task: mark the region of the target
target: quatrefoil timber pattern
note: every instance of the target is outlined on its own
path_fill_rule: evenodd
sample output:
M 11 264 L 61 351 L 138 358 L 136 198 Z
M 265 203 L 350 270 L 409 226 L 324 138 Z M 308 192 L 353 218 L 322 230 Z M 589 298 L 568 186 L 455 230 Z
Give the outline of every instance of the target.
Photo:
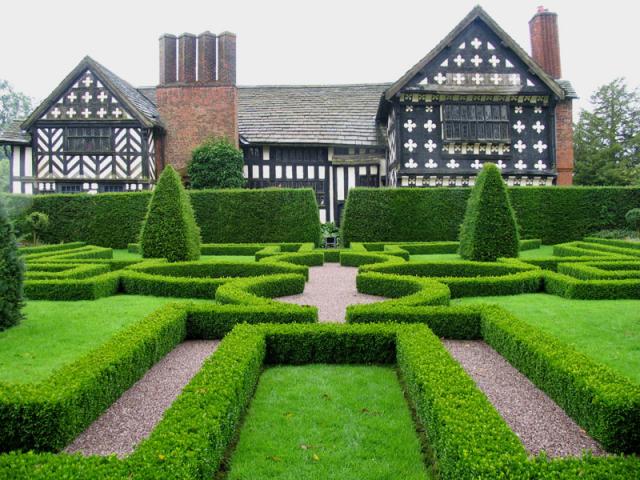
M 122 104 L 119 98 L 107 88 L 95 72 L 87 68 L 77 79 L 54 103 L 40 119 L 45 120 L 52 120 L 56 121 L 63 120 L 72 121 L 111 120 L 120 121 L 133 119 L 132 115 Z

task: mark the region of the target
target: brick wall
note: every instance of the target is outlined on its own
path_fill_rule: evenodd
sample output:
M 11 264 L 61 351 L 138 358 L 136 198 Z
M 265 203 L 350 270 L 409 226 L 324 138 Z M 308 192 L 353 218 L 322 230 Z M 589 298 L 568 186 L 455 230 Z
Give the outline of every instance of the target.
M 237 88 L 232 85 L 201 85 L 191 84 L 158 85 L 157 90 L 157 105 L 166 130 L 163 149 L 165 165 L 171 164 L 183 174 L 187 173 L 186 168 L 191 159 L 191 151 L 209 136 L 225 136 L 236 145 L 238 141 L 237 102 Z
M 572 185 L 574 157 L 573 144 L 573 131 L 572 104 L 572 100 L 565 100 L 558 103 L 555 110 L 556 126 L 556 155 L 557 185 Z

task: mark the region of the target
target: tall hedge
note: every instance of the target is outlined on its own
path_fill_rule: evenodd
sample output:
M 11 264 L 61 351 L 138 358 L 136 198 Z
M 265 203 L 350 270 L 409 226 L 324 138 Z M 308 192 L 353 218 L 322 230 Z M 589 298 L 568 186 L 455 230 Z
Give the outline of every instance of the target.
M 21 308 L 23 305 L 23 288 L 24 266 L 23 261 L 18 255 L 18 251 L 12 225 L 9 219 L 3 200 L 0 198 L 0 331 L 17 324 L 22 317 Z
M 437 241 L 456 240 L 464 217 L 465 207 L 471 188 L 356 188 L 350 190 L 345 207 L 342 228 L 343 239 L 347 242 L 392 241 Z M 541 238 L 546 245 L 579 239 L 597 230 L 625 227 L 625 213 L 631 208 L 640 204 L 640 188 L 634 187 L 516 187 L 508 189 L 520 228 L 520 238 Z
M 312 189 L 272 189 L 201 190 L 188 191 L 204 243 L 279 242 L 313 242 L 318 245 L 320 237 L 320 224 L 315 195 Z M 82 241 L 95 245 L 116 248 L 126 248 L 127 244 L 138 242 L 141 228 L 151 196 L 150 192 L 89 195 L 85 194 L 63 195 L 0 195 L 7 200 L 10 216 L 19 220 L 32 211 L 39 211 L 50 215 L 50 230 L 43 237 L 43 242 L 52 243 Z
M 160 177 L 153 193 L 143 225 L 140 236 L 140 245 L 142 256 L 146 258 L 165 258 L 170 262 L 196 260 L 200 258 L 200 230 L 196 222 L 190 199 L 183 187 L 181 177 L 172 166 L 167 166 Z
M 519 249 L 519 240 L 517 223 L 506 187 L 498 167 L 492 163 L 487 163 L 480 174 L 468 200 L 463 223 L 461 223 L 459 252 L 462 258 L 477 261 L 495 261 L 500 257 L 517 257 Z

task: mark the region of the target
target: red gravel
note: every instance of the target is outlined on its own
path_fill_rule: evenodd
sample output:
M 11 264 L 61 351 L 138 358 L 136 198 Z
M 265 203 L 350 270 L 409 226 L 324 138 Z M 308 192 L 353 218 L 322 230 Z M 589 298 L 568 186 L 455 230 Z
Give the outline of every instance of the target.
M 200 369 L 205 359 L 211 355 L 217 348 L 219 341 L 196 340 L 183 342 L 156 364 L 135 384 L 128 390 L 106 411 L 64 450 L 68 453 L 80 452 L 85 455 L 105 455 L 116 454 L 120 457 L 124 457 L 133 451 L 138 443 L 147 437 L 185 386 Z
M 537 454 L 544 450 L 549 457 L 579 456 L 583 450 L 590 450 L 595 455 L 606 454 L 601 446 L 583 430 L 550 398 L 483 341 L 443 340 L 444 345 L 485 394 L 510 427 L 520 439 L 529 453 Z
M 336 263 L 327 263 L 323 266 L 309 268 L 309 279 L 302 294 L 277 298 L 280 301 L 304 305 L 318 306 L 319 322 L 345 322 L 346 307 L 353 304 L 370 303 L 385 300 L 382 297 L 357 293 L 356 284 L 357 268 L 351 267 L 343 267 Z

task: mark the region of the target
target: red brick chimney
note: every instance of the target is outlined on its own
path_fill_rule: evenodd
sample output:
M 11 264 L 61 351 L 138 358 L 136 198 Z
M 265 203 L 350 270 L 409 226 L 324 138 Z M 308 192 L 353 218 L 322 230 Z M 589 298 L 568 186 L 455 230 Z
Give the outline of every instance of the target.
M 191 151 L 210 136 L 226 137 L 237 146 L 238 138 L 236 69 L 236 38 L 234 34 L 226 32 L 217 36 L 209 32 L 205 32 L 197 37 L 188 33 L 182 34 L 179 38 L 166 34 L 160 37 L 160 81 L 156 90 L 157 104 L 166 133 L 158 150 L 163 156 L 162 165 L 171 164 L 184 175 L 191 158 Z
M 545 72 L 555 79 L 561 79 L 561 67 L 557 15 L 540 6 L 535 14 L 529 22 L 532 54 L 532 58 L 540 65 Z M 572 185 L 574 157 L 573 146 L 572 99 L 559 100 L 555 108 L 556 144 L 556 157 L 557 185 Z

